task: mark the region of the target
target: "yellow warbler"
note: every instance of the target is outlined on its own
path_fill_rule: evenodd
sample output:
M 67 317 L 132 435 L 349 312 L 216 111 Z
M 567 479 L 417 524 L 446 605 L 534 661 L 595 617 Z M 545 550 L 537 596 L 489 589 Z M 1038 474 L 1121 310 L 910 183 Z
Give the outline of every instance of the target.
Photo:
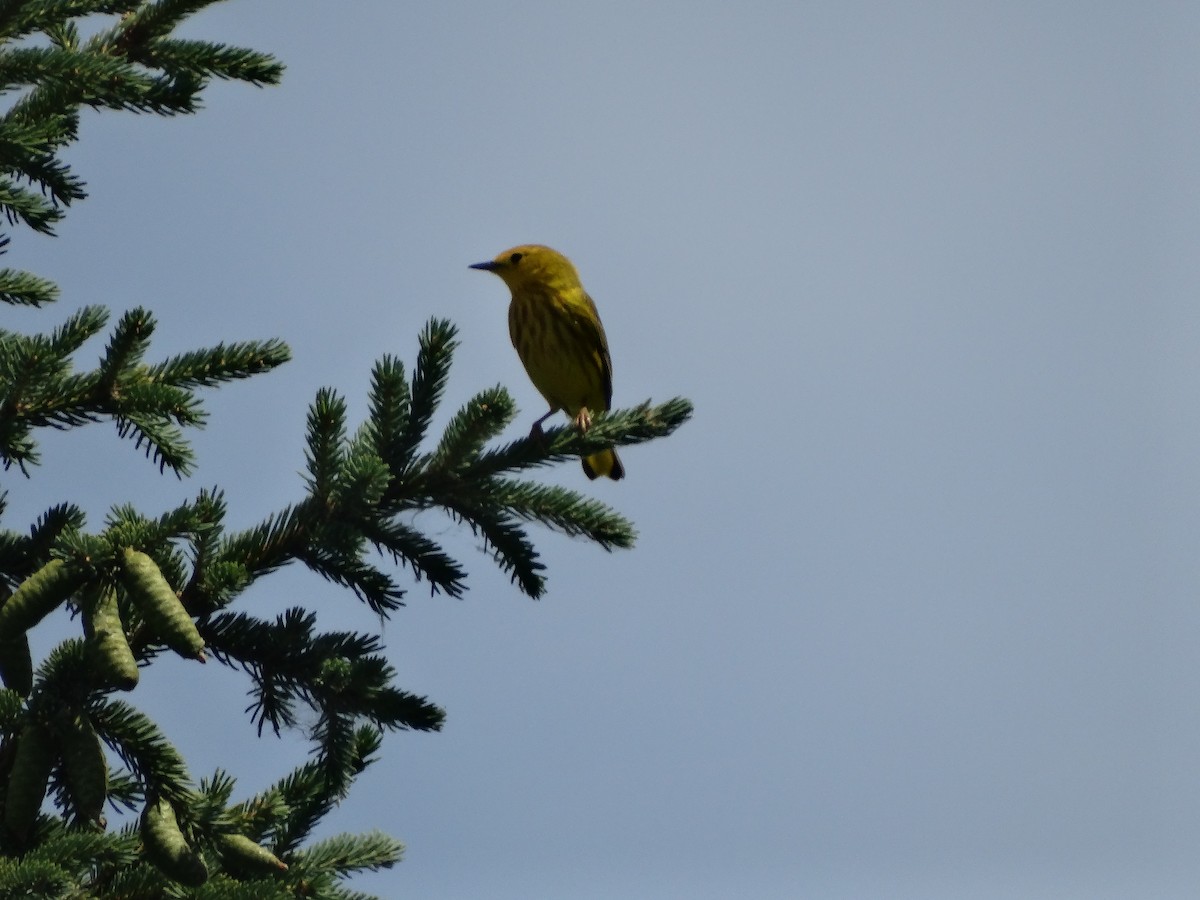
M 595 305 L 582 286 L 576 269 L 564 255 L 541 245 L 522 245 L 503 252 L 492 261 L 473 264 L 471 268 L 494 272 L 509 286 L 512 297 L 509 309 L 510 338 L 533 384 L 550 405 L 550 410 L 534 423 L 531 434 L 540 434 L 543 421 L 560 410 L 565 411 L 583 432 L 590 426 L 592 413 L 610 410 L 612 387 L 612 367 L 606 337 Z M 582 459 L 583 468 L 589 479 L 604 475 L 616 481 L 624 476 L 624 467 L 611 447 Z

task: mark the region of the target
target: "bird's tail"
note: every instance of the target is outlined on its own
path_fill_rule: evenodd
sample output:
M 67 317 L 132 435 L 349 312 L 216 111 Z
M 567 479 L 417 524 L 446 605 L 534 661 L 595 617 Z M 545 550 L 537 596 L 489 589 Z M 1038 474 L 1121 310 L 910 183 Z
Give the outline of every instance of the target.
M 619 480 L 625 476 L 624 467 L 614 449 L 610 448 L 583 458 L 582 462 L 583 470 L 589 479 L 594 479 L 601 476 L 605 476 L 613 480 Z

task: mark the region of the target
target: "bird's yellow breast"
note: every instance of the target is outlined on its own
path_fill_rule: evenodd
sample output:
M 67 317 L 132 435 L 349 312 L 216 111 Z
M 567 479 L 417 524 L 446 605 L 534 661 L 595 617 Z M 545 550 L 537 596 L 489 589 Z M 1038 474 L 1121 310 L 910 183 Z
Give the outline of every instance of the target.
M 564 410 L 573 418 L 583 406 L 594 412 L 608 410 L 611 393 L 611 370 L 606 343 L 594 306 L 583 291 L 556 291 L 526 285 L 514 291 L 509 310 L 510 335 L 514 346 L 533 384 L 552 407 Z

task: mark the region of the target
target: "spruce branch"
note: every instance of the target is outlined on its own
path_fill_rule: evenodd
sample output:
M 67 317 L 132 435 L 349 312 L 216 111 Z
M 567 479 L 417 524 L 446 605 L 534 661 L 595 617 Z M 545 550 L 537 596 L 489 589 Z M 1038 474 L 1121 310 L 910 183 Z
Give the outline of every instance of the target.
M 496 386 L 480 393 L 459 410 L 447 425 L 429 464 L 431 469 L 442 469 L 450 465 L 463 466 L 476 458 L 485 444 L 499 434 L 512 420 L 516 412 L 515 404 L 506 390 L 501 386 Z
M 39 233 L 54 235 L 53 227 L 62 217 L 62 212 L 43 196 L 18 185 L 11 179 L 5 176 L 0 176 L 0 207 L 10 225 L 22 222 Z
M 247 709 L 260 734 L 268 724 L 278 736 L 283 727 L 294 727 L 298 721 L 295 711 L 297 703 L 303 699 L 299 683 L 305 654 L 310 643 L 316 616 L 302 609 L 294 608 L 269 623 L 242 613 L 214 615 L 204 626 L 203 633 L 207 647 L 222 664 L 240 666 L 255 681 L 251 693 L 254 700 Z
M 25 710 L 24 698 L 17 691 L 3 688 L 0 692 L 0 731 L 10 733 L 15 730 Z
M 153 415 L 147 416 L 134 412 L 114 415 L 118 435 L 123 438 L 132 438 L 135 449 L 143 449 L 147 458 L 158 464 L 160 473 L 169 468 L 180 478 L 191 474 L 195 454 L 185 441 L 181 430 L 164 417 Z
M 291 865 L 298 873 L 311 872 L 315 874 L 330 871 L 343 877 L 362 871 L 376 871 L 390 868 L 401 860 L 404 848 L 403 844 L 380 832 L 370 832 L 362 835 L 339 836 L 317 842 L 293 855 Z
M 421 334 L 417 365 L 409 389 L 405 389 L 402 365 L 390 357 L 377 362 L 372 374 L 369 417 L 348 440 L 345 401 L 329 388 L 319 391 L 309 411 L 307 431 L 307 497 L 253 529 L 228 537 L 221 556 L 244 567 L 251 579 L 291 561 L 300 561 L 325 578 L 350 588 L 375 611 L 384 616 L 398 607 L 404 593 L 364 555 L 369 546 L 428 580 L 433 590 L 461 596 L 465 573 L 436 543 L 411 526 L 409 519 L 422 510 L 439 509 L 480 536 L 498 565 L 530 596 L 539 597 L 545 590 L 544 567 L 523 526 L 534 521 L 566 535 L 587 537 L 607 549 L 631 547 L 636 534 L 629 522 L 608 507 L 571 491 L 551 489 L 501 476 L 589 453 L 610 445 L 633 444 L 669 434 L 692 415 L 690 402 L 679 400 L 600 415 L 585 436 L 572 427 L 548 430 L 544 439 L 526 438 L 491 450 L 483 447 L 512 417 L 514 411 L 508 393 L 498 386 L 478 394 L 451 419 L 432 454 L 416 454 L 446 382 L 455 346 L 453 326 L 433 319 Z
M 313 760 L 299 767 L 262 795 L 264 802 L 284 809 L 286 813 L 272 822 L 267 831 L 275 853 L 294 859 L 294 853 L 320 821 L 342 798 L 356 776 L 372 763 L 380 747 L 382 735 L 377 729 L 365 726 L 352 731 L 339 756 L 344 770 L 334 775 L 334 784 L 330 784 L 329 758 Z
M 34 127 L 46 129 L 47 136 L 43 150 L 52 153 L 77 139 L 81 101 L 79 89 L 67 82 L 56 80 L 46 80 L 27 92 L 0 119 L 0 127 Z
M 248 341 L 217 345 L 211 348 L 179 354 L 161 363 L 148 366 L 142 376 L 151 383 L 160 383 L 186 389 L 215 386 L 222 383 L 251 377 L 271 370 L 291 359 L 290 349 L 281 341 L 273 339 L 264 341 Z
M 71 173 L 69 168 L 51 152 L 63 143 L 75 123 L 67 116 L 55 116 L 49 120 L 31 123 L 7 122 L 0 124 L 0 160 L 4 160 L 4 170 L 37 185 L 44 194 L 49 194 L 53 204 L 67 205 L 86 196 L 82 181 Z
M 56 285 L 47 280 L 28 272 L 5 268 L 0 270 L 0 301 L 12 305 L 20 305 L 37 307 L 51 303 L 58 299 L 59 292 Z
M 596 452 L 612 445 L 628 446 L 668 436 L 689 419 L 693 412 L 693 405 L 684 398 L 676 398 L 654 407 L 647 402 L 631 409 L 615 410 L 595 416 L 588 432 L 582 435 L 573 425 L 546 428 L 540 437 L 526 437 L 482 452 L 476 464 L 463 474 L 474 479 L 530 468 L 552 465 Z
M 36 566 L 49 559 L 52 548 L 62 537 L 82 529 L 86 520 L 83 511 L 74 504 L 64 503 L 51 507 L 36 520 L 30 529 L 30 533 L 25 549 L 27 564 L 23 574 L 30 574 Z
M 75 51 L 57 47 L 20 47 L 0 54 L 0 92 L 6 92 L 18 87 L 43 84 L 71 84 L 75 86 L 71 105 L 85 105 L 104 108 L 169 114 L 185 110 L 164 103 L 156 95 L 164 79 L 146 74 L 126 59 L 89 50 Z M 37 93 L 36 89 L 13 108 L 31 105 L 30 97 Z
M 376 637 L 343 632 L 316 634 L 314 614 L 294 608 L 269 623 L 244 614 L 221 613 L 213 617 L 202 629 L 208 646 L 220 662 L 246 670 L 254 682 L 250 712 L 261 733 L 268 724 L 275 732 L 296 725 L 298 703 L 321 714 L 340 713 L 390 729 L 437 730 L 445 714 L 425 699 L 391 688 L 395 673 L 380 654 L 384 648 Z
M 379 553 L 388 553 L 394 563 L 409 566 L 418 582 L 424 578 L 430 582 L 431 593 L 442 591 L 454 598 L 461 597 L 465 589 L 466 571 L 437 544 L 419 531 L 395 518 L 387 519 L 378 518 L 363 522 L 363 533 Z
M 186 18 L 216 1 L 104 2 L 80 0 L 11 0 L 0 5 L 0 94 L 22 88 L 30 89 L 0 117 L 0 207 L 11 224 L 22 222 L 37 231 L 52 234 L 64 206 L 85 196 L 84 184 L 55 153 L 78 137 L 78 110 L 83 106 L 171 115 L 196 111 L 201 91 L 212 77 L 258 85 L 278 84 L 284 67 L 269 55 L 216 42 L 171 38 L 171 31 Z M 119 14 L 121 19 L 81 44 L 75 18 Z M 30 43 L 12 46 L 12 41 L 41 32 L 49 39 L 49 47 Z M 21 181 L 37 186 L 41 195 L 25 188 Z
M 187 18 L 221 0 L 157 0 L 157 2 L 141 2 L 130 7 L 130 14 L 124 17 L 111 33 L 101 40 L 101 44 L 113 43 L 124 46 L 138 46 L 152 39 L 168 35 Z
M 396 586 L 390 577 L 354 554 L 327 548 L 315 542 L 297 552 L 296 557 L 312 571 L 331 582 L 348 588 L 375 613 L 384 617 L 400 608 L 403 604 L 404 591 Z
M 604 503 L 563 487 L 505 480 L 496 480 L 496 500 L 507 510 L 526 521 L 537 521 L 570 536 L 581 536 L 597 543 L 606 550 L 632 547 L 636 534 L 629 523 Z
M 182 756 L 148 717 L 123 701 L 107 700 L 96 705 L 92 712 L 97 730 L 109 746 L 113 749 L 149 792 L 168 800 L 174 805 L 186 806 L 193 799 L 192 781 Z
M 7 888 L 6 893 L 14 897 L 54 897 L 65 896 L 72 886 L 69 873 L 54 863 L 40 857 L 28 862 L 6 859 L 0 860 L 0 882 Z
M 65 372 L 68 365 L 64 358 L 77 350 L 89 339 L 99 332 L 107 322 L 108 314 L 106 310 L 97 306 L 86 306 L 71 315 L 60 325 L 53 330 L 47 343 L 48 352 L 63 360 Z
M 276 84 L 281 78 L 283 66 L 258 52 L 206 41 L 153 39 L 130 55 L 138 62 L 152 68 L 157 68 L 174 75 L 184 75 L 198 80 L 212 77 L 241 81 L 257 86 Z
M 409 455 L 414 448 L 410 447 L 405 432 L 409 417 L 410 403 L 410 393 L 403 364 L 391 355 L 384 355 L 373 367 L 369 399 L 369 416 L 362 433 L 372 441 L 377 454 L 393 472 L 402 471 L 410 463 Z
M 76 883 L 85 880 L 96 863 L 107 866 L 131 865 L 136 859 L 133 843 L 118 836 L 76 831 L 62 831 L 55 834 L 42 844 L 32 849 L 25 858 L 23 862 L 42 862 L 55 865 L 70 874 L 71 880 Z
M 26 0 L 5 0 L 0 6 L 0 38 L 11 39 L 53 27 L 68 19 L 96 14 L 116 14 L 125 13 L 137 7 L 143 0 L 43 0 L 37 3 Z
M 122 315 L 109 339 L 98 368 L 101 378 L 101 385 L 111 393 L 120 379 L 129 377 L 148 349 L 156 324 L 152 315 L 143 309 L 137 308 Z
M 57 300 L 58 290 L 53 283 L 27 272 L 6 268 L 0 268 L 0 301 L 15 305 L 39 306 Z M 11 240 L 8 236 L 0 235 L 0 255 L 6 253 Z M 3 141 L 3 131 L 0 129 L 0 141 Z M 8 333 L 0 328 L 0 334 Z M 4 152 L 0 149 L 0 159 Z
M 269 573 L 289 563 L 295 558 L 296 548 L 302 547 L 307 539 L 309 512 L 304 504 L 296 504 L 271 515 L 259 525 L 227 536 L 221 543 L 218 553 L 220 557 L 241 566 L 252 580 Z
M 80 708 L 89 702 L 93 690 L 85 672 L 87 664 L 82 641 L 78 639 L 67 639 L 52 649 L 39 668 L 37 674 L 37 688 L 27 703 L 32 714 L 48 716 L 65 706 Z
M 32 433 L 32 427 L 29 423 L 0 419 L 0 445 L 3 449 L 0 458 L 6 471 L 14 465 L 28 478 L 30 467 L 40 464 L 40 459 Z
M 114 772 L 110 772 L 108 783 L 108 804 L 115 810 L 127 812 L 138 809 L 145 802 L 145 796 L 142 784 L 129 772 L 121 770 Z
M 417 365 L 412 381 L 407 421 L 402 430 L 396 449 L 398 458 L 409 461 L 423 439 L 447 383 L 452 355 L 457 345 L 456 337 L 457 329 L 447 320 L 431 319 L 420 335 Z
M 268 371 L 289 360 L 291 351 L 279 341 L 243 342 L 182 354 L 150 366 L 142 363 L 155 327 L 154 317 L 140 307 L 124 314 L 115 326 L 96 370 L 72 374 L 72 355 L 105 326 L 108 314 L 102 307 L 84 307 L 47 335 L 26 336 L 0 330 L 0 385 L 6 386 L 0 406 L 0 457 L 7 466 L 18 463 L 23 471 L 37 460 L 32 431 L 38 427 L 62 428 L 111 419 L 119 436 L 131 438 L 162 470 L 169 468 L 179 476 L 188 474 L 195 459 L 182 429 L 203 426 L 205 414 L 196 389 Z
M 467 503 L 456 497 L 443 499 L 442 504 L 449 514 L 468 525 L 473 533 L 482 537 L 494 560 L 529 597 L 537 599 L 544 593 L 545 580 L 541 574 L 545 567 L 524 530 L 505 512 L 486 504 Z
M 52 23 L 43 31 L 54 46 L 71 51 L 79 50 L 80 33 L 78 27 L 73 21 L 68 20 Z
M 61 82 L 72 76 L 79 77 L 81 81 L 98 82 L 117 80 L 131 71 L 129 65 L 117 58 L 100 54 L 78 52 L 56 47 L 25 46 L 6 49 L 0 56 L 0 93 L 50 80 Z
M 360 433 L 348 446 L 341 464 L 335 498 L 345 510 L 347 516 L 361 521 L 375 518 L 374 512 L 387 491 L 391 478 L 391 472 L 375 451 L 369 439 Z
M 136 865 L 130 866 L 105 868 L 94 881 L 94 889 L 99 891 L 98 896 L 102 898 L 165 898 L 176 900 L 185 896 L 178 885 L 165 883 L 164 876 L 154 867 L 142 859 Z M 127 826 L 123 833 L 127 840 L 136 844 L 139 840 L 136 829 L 132 826 Z
M 312 498 L 319 503 L 331 504 L 337 491 L 346 434 L 346 404 L 334 391 L 322 388 L 309 409 L 306 442 L 307 481 Z

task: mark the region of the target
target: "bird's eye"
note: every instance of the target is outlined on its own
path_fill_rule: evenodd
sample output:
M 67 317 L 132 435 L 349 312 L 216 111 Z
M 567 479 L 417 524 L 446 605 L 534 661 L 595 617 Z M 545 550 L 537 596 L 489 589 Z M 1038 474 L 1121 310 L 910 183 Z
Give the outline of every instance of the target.
M 519 263 L 523 256 L 523 253 L 516 252 L 510 255 L 510 263 L 515 265 L 515 264 Z

